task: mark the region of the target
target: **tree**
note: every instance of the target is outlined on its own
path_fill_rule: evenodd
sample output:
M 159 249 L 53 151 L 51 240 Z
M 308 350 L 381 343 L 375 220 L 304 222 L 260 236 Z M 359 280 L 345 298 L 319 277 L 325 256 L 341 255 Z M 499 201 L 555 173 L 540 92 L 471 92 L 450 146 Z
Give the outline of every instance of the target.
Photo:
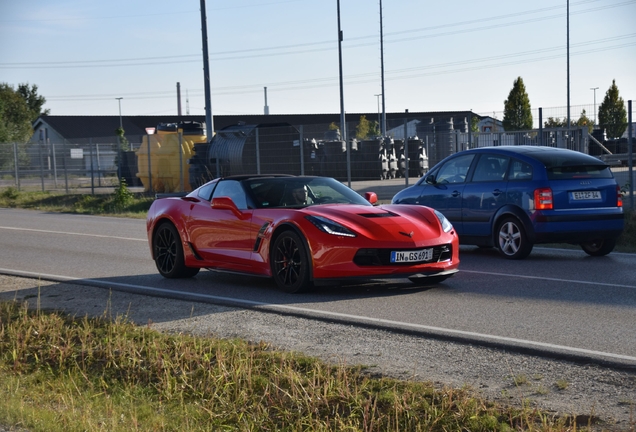
M 376 121 L 371 121 L 367 120 L 365 115 L 362 115 L 356 128 L 356 139 L 361 140 L 380 136 L 380 132 L 379 123 Z
M 504 103 L 504 115 L 503 122 L 504 130 L 508 131 L 527 130 L 532 129 L 533 121 L 529 98 L 525 86 L 521 77 L 518 77 L 514 82 L 508 97 Z
M 31 114 L 28 105 L 21 95 L 14 90 L 13 87 L 5 83 L 0 83 L 0 170 L 13 169 L 15 164 L 14 151 L 14 143 L 18 143 L 18 155 L 19 163 L 23 163 L 27 157 L 25 150 L 25 144 L 29 139 L 33 132 L 30 118 Z
M 593 129 L 593 122 L 587 117 L 585 109 L 583 109 L 579 118 L 574 124 L 579 127 L 587 127 L 588 131 L 588 133 L 591 133 Z
M 619 91 L 613 79 L 612 84 L 606 93 L 603 101 L 599 107 L 598 115 L 600 128 L 606 130 L 608 138 L 612 139 L 621 137 L 627 126 L 627 115 L 624 101 L 621 96 L 620 98 Z
M 31 124 L 31 112 L 26 101 L 12 86 L 5 83 L 0 83 L 0 143 L 19 142 L 27 142 L 33 132 Z
M 31 121 L 35 121 L 39 116 L 44 115 L 48 115 L 51 111 L 48 109 L 42 111 L 42 106 L 46 103 L 46 99 L 42 96 L 37 94 L 38 87 L 34 84 L 30 88 L 28 83 L 24 84 L 19 84 L 17 91 L 17 93 L 21 95 L 26 102 L 28 107 L 31 113 Z
M 567 117 L 562 120 L 558 117 L 554 118 L 555 117 L 548 117 L 548 118 L 544 123 L 544 127 L 547 128 L 559 128 L 564 127 L 567 123 Z
M 593 122 L 587 117 L 585 109 L 583 109 L 578 120 L 576 121 L 571 121 L 571 126 L 582 127 L 587 127 L 590 134 L 593 128 Z M 544 127 L 549 128 L 560 128 L 567 127 L 567 117 L 564 117 L 562 120 L 558 117 L 549 117 L 544 123 Z
M 126 130 L 122 129 L 124 128 L 118 127 L 115 131 L 117 137 L 119 137 L 120 149 L 123 151 L 129 151 L 130 149 L 129 141 L 127 139 L 124 135 Z
M 479 132 L 479 123 L 481 120 L 482 119 L 478 116 L 473 114 L 471 117 L 471 126 L 470 124 L 471 132 L 475 133 L 478 132 Z

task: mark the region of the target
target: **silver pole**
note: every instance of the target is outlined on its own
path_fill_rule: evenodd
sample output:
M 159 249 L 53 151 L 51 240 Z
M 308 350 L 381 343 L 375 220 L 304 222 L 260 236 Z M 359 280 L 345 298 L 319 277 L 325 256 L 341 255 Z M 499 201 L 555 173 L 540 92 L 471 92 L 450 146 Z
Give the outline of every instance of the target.
M 200 0 L 201 16 L 202 46 L 203 55 L 204 75 L 205 108 L 206 112 L 206 131 L 208 140 L 212 139 L 214 127 L 213 126 L 213 121 L 211 105 L 211 97 L 210 82 L 209 67 L 208 50 L 206 9 L 205 0 Z M 217 159 L 217 177 L 218 175 L 218 157 Z
M 184 192 L 184 181 L 183 160 L 183 130 L 179 128 L 178 132 L 179 150 L 179 157 L 180 179 L 180 192 Z
M 406 115 L 408 114 L 408 109 L 405 110 L 404 131 L 404 142 L 405 166 L 405 186 L 409 186 L 409 163 L 408 140 L 408 120 Z
M 570 55 L 569 32 L 569 0 L 567 0 L 567 13 L 566 11 L 567 19 L 567 125 L 569 131 L 571 119 L 570 112 Z M 568 134 L 568 140 L 569 138 L 569 132 Z
M 628 100 L 628 153 L 629 173 L 630 195 L 630 208 L 632 211 L 636 210 L 634 206 L 634 193 L 633 160 L 633 150 L 632 111 L 632 100 Z
M 339 73 L 340 95 L 340 119 L 341 139 L 344 140 L 347 150 L 347 162 L 348 182 L 348 186 L 351 187 L 350 172 L 350 157 L 349 144 L 347 139 L 347 135 L 345 119 L 344 100 L 343 82 L 342 59 L 342 49 L 341 45 L 343 38 L 343 33 L 341 29 L 340 16 L 340 0 L 337 0 L 337 10 L 338 32 L 338 42 L 339 64 Z
M 119 97 L 115 99 L 117 99 L 119 104 L 119 111 L 120 129 L 124 130 L 123 129 L 123 125 L 121 111 L 121 101 L 123 98 L 124 97 Z
M 381 62 L 381 70 L 382 108 L 382 117 L 381 132 L 382 136 L 386 136 L 386 116 L 385 97 L 384 74 L 383 44 L 383 23 L 382 4 L 382 0 L 379 0 L 380 12 L 380 40 Z
M 599 87 L 591 88 L 592 91 L 593 89 L 594 95 L 594 126 L 596 127 L 597 120 L 596 107 L 596 90 L 600 88 Z

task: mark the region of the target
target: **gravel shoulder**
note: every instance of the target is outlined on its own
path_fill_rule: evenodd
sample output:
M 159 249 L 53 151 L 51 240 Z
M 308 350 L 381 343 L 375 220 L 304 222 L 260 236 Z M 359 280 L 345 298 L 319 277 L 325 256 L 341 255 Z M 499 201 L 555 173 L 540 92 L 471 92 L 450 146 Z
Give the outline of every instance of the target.
M 431 381 L 437 386 L 468 387 L 485 398 L 504 404 L 519 405 L 523 403 L 556 414 L 577 415 L 585 426 L 590 416 L 597 421 L 594 430 L 636 431 L 636 370 L 617 370 L 593 364 L 581 364 L 526 355 L 467 344 L 455 343 L 347 325 L 209 304 L 160 298 L 73 284 L 66 284 L 0 275 L 0 300 L 28 300 L 30 307 L 60 310 L 79 317 L 87 315 L 113 317 L 125 315 L 136 324 L 149 326 L 160 331 L 226 338 L 240 338 L 256 342 L 264 341 L 281 350 L 301 352 L 334 363 L 368 366 L 370 373 L 408 380 Z

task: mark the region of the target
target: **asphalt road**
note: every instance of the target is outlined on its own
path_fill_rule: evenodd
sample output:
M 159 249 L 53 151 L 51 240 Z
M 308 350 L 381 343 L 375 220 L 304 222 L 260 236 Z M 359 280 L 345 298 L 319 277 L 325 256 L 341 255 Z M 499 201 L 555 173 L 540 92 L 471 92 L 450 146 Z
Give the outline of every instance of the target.
M 636 254 L 613 253 L 606 257 L 592 258 L 578 249 L 535 248 L 528 259 L 521 261 L 503 260 L 493 251 L 462 246 L 460 272 L 443 283 L 429 288 L 417 288 L 406 280 L 376 281 L 362 285 L 323 287 L 307 294 L 295 295 L 280 293 L 271 280 L 203 271 L 192 280 L 167 280 L 159 276 L 150 257 L 143 220 L 58 214 L 0 208 L 0 273 L 79 283 L 158 296 L 250 307 L 340 322 L 469 341 L 473 343 L 518 349 L 523 351 L 636 366 Z

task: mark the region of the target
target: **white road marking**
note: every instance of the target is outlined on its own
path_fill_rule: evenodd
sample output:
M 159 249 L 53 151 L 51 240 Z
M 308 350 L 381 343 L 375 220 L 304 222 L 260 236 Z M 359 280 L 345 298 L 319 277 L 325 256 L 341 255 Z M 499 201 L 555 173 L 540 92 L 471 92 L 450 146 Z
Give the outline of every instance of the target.
M 24 231 L 45 233 L 54 234 L 84 236 L 102 238 L 116 239 L 125 240 L 138 241 L 142 241 L 147 242 L 147 239 L 141 239 L 122 237 L 107 235 L 90 234 L 82 233 L 69 232 L 46 230 L 36 229 L 0 226 L 0 229 L 19 231 Z
M 475 338 L 502 343 L 506 342 L 545 349 L 550 349 L 564 352 L 597 356 L 619 360 L 625 360 L 636 363 L 636 357 L 632 356 L 547 343 L 481 333 L 438 327 L 377 318 L 284 305 L 280 305 L 243 299 L 180 291 L 139 285 L 114 282 L 108 282 L 92 279 L 86 279 L 64 276 L 11 270 L 0 268 L 0 273 L 33 278 L 36 277 L 61 282 L 84 283 L 95 286 L 130 288 L 156 294 L 167 294 L 179 296 L 187 296 L 196 298 L 226 302 L 234 304 L 288 312 L 317 314 L 323 316 L 352 320 L 374 324 L 384 324 L 417 330 L 435 332 L 450 335 Z
M 516 274 L 511 274 L 492 272 L 488 272 L 468 270 L 460 270 L 460 273 L 470 273 L 488 275 L 511 277 L 527 279 L 542 280 L 559 282 L 583 284 L 599 286 L 617 287 L 621 288 L 636 289 L 636 286 L 630 285 L 607 283 L 580 280 L 576 280 L 556 278 L 541 276 L 522 275 Z

